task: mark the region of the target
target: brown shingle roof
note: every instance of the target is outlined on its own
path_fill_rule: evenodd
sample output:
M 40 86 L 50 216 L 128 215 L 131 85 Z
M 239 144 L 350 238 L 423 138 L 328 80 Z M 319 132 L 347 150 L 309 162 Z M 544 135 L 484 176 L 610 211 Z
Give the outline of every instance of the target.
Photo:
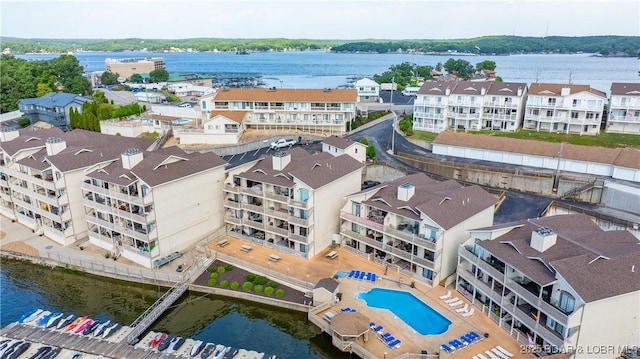
M 273 169 L 272 156 L 268 155 L 263 156 L 248 170 L 242 173 L 238 174 L 238 177 L 249 179 L 254 181 L 268 183 L 284 187 L 292 187 L 295 183 L 294 178 L 304 183 L 312 188 L 316 189 L 334 181 L 341 177 L 361 168 L 362 164 L 347 155 L 343 155 L 335 157 L 327 153 L 322 153 L 312 154 L 300 148 L 292 148 L 289 152 L 291 159 L 290 163 L 281 171 Z
M 518 89 L 522 90 L 521 96 L 527 92 L 527 83 L 507 82 L 491 82 L 487 90 L 487 94 L 491 95 L 508 96 L 518 96 Z
M 478 245 L 509 265 L 516 268 L 528 277 L 542 285 L 550 284 L 557 279 L 553 269 L 569 282 L 579 295 L 587 302 L 625 293 L 640 290 L 640 282 L 637 272 L 633 284 L 627 273 L 619 273 L 623 264 L 628 264 L 629 272 L 633 261 L 629 258 L 635 257 L 635 263 L 640 269 L 640 241 L 627 231 L 613 231 L 605 232 L 585 214 L 568 214 L 504 224 L 503 228 L 514 227 L 510 231 L 494 240 L 479 241 Z M 556 244 L 542 253 L 530 246 L 531 240 L 531 233 L 541 227 L 550 227 L 557 235 Z M 599 259 L 591 264 L 587 264 L 598 257 L 605 257 L 611 259 Z
M 323 140 L 323 143 L 336 147 L 336 148 L 345 149 L 352 145 L 352 144 L 356 142 L 350 139 L 334 135 L 328 137 Z
M 640 83 L 618 83 L 614 82 L 611 86 L 611 96 L 623 96 L 627 95 L 634 96 L 640 96 Z
M 191 175 L 226 165 L 227 162 L 212 152 L 202 153 L 188 153 L 184 152 L 179 155 L 176 154 L 174 148 L 167 151 L 163 149 L 151 152 L 144 152 L 145 158 L 130 171 L 146 183 L 153 187 Z M 178 161 L 170 161 L 176 159 Z
M 12 156 L 21 150 L 31 148 L 44 147 L 47 138 L 52 137 L 61 137 L 66 133 L 56 127 L 55 128 L 24 130 L 19 130 L 19 136 L 11 141 L 4 142 L 0 142 L 0 147 L 7 155 Z
M 528 94 L 532 95 L 553 96 L 561 96 L 561 92 L 562 88 L 570 88 L 570 94 L 573 94 L 581 92 L 588 92 L 606 99 L 606 93 L 600 90 L 594 89 L 589 85 L 564 84 L 548 83 L 532 83 L 529 88 Z
M 481 149 L 533 155 L 549 157 L 557 157 L 561 153 L 562 158 L 590 162 L 612 164 L 624 167 L 635 168 L 640 168 L 640 151 L 631 149 L 615 149 L 609 148 L 556 143 L 522 139 L 518 139 L 496 136 L 472 134 L 446 131 L 441 133 L 434 139 L 433 143 L 437 144 L 476 148 Z
M 421 212 L 433 220 L 444 229 L 449 229 L 461 222 L 497 203 L 497 199 L 484 190 L 477 186 L 463 186 L 453 180 L 438 182 L 421 173 L 412 174 L 384 184 L 373 197 L 363 202 L 368 205 L 389 212 L 395 213 L 411 219 L 419 220 Z M 410 182 L 415 188 L 415 194 L 406 202 L 397 198 L 398 186 Z
M 356 102 L 357 98 L 357 89 L 332 89 L 328 90 L 318 89 L 278 89 L 274 90 L 261 88 L 239 89 L 235 89 L 222 90 L 217 92 L 213 100 L 216 101 L 270 101 L 293 102 Z
M 210 114 L 210 119 L 211 119 L 219 115 L 223 116 L 233 121 L 238 123 L 242 123 L 248 112 L 246 111 L 211 111 Z

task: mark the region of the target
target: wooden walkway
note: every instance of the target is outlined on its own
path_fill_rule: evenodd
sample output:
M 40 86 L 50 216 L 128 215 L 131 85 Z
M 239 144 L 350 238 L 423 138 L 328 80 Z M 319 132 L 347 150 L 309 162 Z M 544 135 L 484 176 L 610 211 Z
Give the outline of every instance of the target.
M 117 343 L 93 337 L 63 332 L 59 330 L 45 329 L 31 325 L 16 323 L 12 323 L 2 329 L 0 336 L 7 338 L 25 340 L 32 343 L 61 348 L 107 358 L 116 358 L 120 359 L 133 358 L 148 359 L 172 356 L 178 358 L 188 358 L 183 356 L 177 356 L 153 350 L 147 350 L 128 345 L 124 340 Z

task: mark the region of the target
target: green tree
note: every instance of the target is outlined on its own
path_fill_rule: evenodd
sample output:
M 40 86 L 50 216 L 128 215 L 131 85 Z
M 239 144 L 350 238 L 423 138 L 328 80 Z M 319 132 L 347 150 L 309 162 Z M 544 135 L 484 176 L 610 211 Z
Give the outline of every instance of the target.
M 476 64 L 476 70 L 477 72 L 481 72 L 483 70 L 490 70 L 495 71 L 496 67 L 496 65 L 495 61 L 485 60 Z
M 48 84 L 44 83 L 38 83 L 36 87 L 36 97 L 41 97 L 51 92 L 52 92 L 52 90 L 50 86 Z
M 366 155 L 372 159 L 376 159 L 376 150 L 374 146 L 372 145 L 368 145 L 366 149 Z
M 130 80 L 131 82 L 136 83 L 142 83 L 144 79 L 143 78 L 141 74 L 140 74 L 135 73 L 131 75 Z
M 167 81 L 169 77 L 169 75 L 168 71 L 162 68 L 160 69 L 156 69 L 150 72 L 149 75 L 150 81 L 155 83 Z
M 449 74 L 453 74 L 463 79 L 468 79 L 472 76 L 476 69 L 467 61 L 462 59 L 457 59 L 450 58 L 443 64 L 444 68 Z
M 104 85 L 111 85 L 118 84 L 118 80 L 119 75 L 118 73 L 114 73 L 107 71 L 106 71 L 102 73 L 101 78 L 101 83 Z

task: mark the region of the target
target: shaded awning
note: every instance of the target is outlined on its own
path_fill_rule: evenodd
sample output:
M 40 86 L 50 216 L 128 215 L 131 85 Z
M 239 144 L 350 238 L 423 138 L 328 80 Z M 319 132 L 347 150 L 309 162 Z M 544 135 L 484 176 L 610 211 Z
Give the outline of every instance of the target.
M 331 321 L 331 328 L 336 334 L 342 337 L 358 337 L 365 333 L 369 330 L 370 322 L 369 318 L 358 312 L 343 312 L 335 315 Z

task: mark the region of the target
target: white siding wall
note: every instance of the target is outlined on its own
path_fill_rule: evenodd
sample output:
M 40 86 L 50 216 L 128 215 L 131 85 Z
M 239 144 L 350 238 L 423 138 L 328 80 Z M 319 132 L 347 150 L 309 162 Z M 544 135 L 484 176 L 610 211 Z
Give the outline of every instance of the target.
M 206 234 L 219 228 L 223 225 L 222 187 L 224 179 L 224 168 L 220 167 L 153 188 L 152 194 L 155 208 L 158 239 L 158 245 L 160 252 L 160 256 L 164 256 L 175 251 L 181 251 L 202 239 Z

